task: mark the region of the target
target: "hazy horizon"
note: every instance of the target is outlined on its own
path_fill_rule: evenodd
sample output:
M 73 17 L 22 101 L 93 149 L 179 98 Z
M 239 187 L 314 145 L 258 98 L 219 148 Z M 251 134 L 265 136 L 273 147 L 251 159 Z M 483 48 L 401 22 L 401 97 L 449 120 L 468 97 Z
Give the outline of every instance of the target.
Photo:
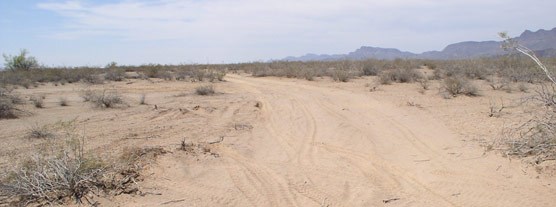
M 497 33 L 505 30 L 512 36 L 518 36 L 525 30 L 551 29 L 555 27 L 553 10 L 556 6 L 554 1 L 480 0 L 461 1 L 413 0 L 374 1 L 368 0 L 344 1 L 289 0 L 273 1 L 240 0 L 236 1 L 212 0 L 160 0 L 144 1 L 132 0 L 114 1 L 110 0 L 94 1 L 43 1 L 29 0 L 25 1 L 1 1 L 0 5 L 2 34 L 0 38 L 0 54 L 17 54 L 20 49 L 26 49 L 43 64 L 50 66 L 102 66 L 112 61 L 125 65 L 137 65 L 149 63 L 171 64 L 190 63 L 210 64 L 261 61 L 308 54 L 338 54 L 347 53 L 363 46 L 393 48 L 416 53 L 442 49 L 449 44 L 464 41 L 481 41 L 498 40 Z

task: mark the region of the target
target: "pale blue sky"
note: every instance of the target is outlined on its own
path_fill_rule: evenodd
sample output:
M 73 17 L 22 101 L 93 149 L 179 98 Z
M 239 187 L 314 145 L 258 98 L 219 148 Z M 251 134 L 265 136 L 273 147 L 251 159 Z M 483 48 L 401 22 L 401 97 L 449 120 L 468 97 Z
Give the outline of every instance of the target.
M 497 40 L 496 32 L 507 31 L 515 37 L 525 30 L 551 29 L 556 26 L 556 0 L 404 0 L 362 0 L 342 1 L 320 0 L 281 0 L 277 1 L 259 0 L 127 0 L 78 1 L 50 0 L 45 1 L 29 0 L 1 0 L 0 5 L 0 54 L 15 54 L 22 48 L 28 49 L 41 63 L 53 66 L 76 66 L 80 65 L 101 66 L 113 61 L 123 64 L 161 63 L 166 64 L 193 63 L 224 63 L 279 59 L 290 55 L 297 56 L 308 53 L 327 54 L 347 53 L 363 46 L 389 47 L 414 52 L 443 49 L 447 44 L 468 40 Z

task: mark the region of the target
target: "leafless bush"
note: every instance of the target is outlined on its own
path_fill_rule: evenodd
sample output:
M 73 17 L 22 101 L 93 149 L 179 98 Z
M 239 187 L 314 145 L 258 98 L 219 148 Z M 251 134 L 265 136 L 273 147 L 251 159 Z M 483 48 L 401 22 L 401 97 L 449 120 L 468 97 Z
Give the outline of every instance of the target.
M 461 77 L 448 77 L 444 79 L 443 86 L 444 90 L 449 94 L 454 97 L 459 95 L 461 94 L 469 96 L 478 96 L 478 90 L 476 86 L 475 86 L 465 78 Z
M 199 86 L 195 89 L 195 93 L 198 95 L 211 95 L 215 93 L 215 91 L 213 85 L 202 85 L 204 86 Z
M 36 124 L 31 127 L 28 130 L 26 137 L 29 138 L 39 139 L 42 138 L 50 138 L 54 137 L 54 135 L 48 127 L 47 125 L 40 126 L 37 124 Z
M 506 155 L 523 158 L 528 157 L 532 158 L 531 162 L 538 164 L 548 160 L 556 160 L 556 117 L 554 113 L 545 113 L 547 114 L 538 115 L 521 125 L 517 127 L 508 130 L 503 134 L 504 136 L 498 144 L 502 145 L 502 150 Z
M 31 203 L 37 203 L 41 205 L 46 205 L 59 203 L 66 198 L 73 198 L 78 202 L 91 191 L 96 191 L 102 186 L 102 174 L 105 169 L 103 162 L 99 159 L 85 153 L 83 149 L 83 141 L 76 138 L 73 138 L 61 146 L 53 146 L 52 149 L 44 150 L 39 150 L 37 154 L 24 160 L 20 165 L 11 170 L 8 177 L 4 179 L 0 187 L 1 193 L 10 197 L 17 197 L 20 205 L 27 205 Z
M 102 108 L 111 108 L 115 107 L 119 105 L 124 105 L 126 104 L 121 95 L 116 91 L 112 91 L 104 90 L 100 91 L 84 90 L 81 95 L 85 102 L 89 102 L 93 104 L 95 107 Z

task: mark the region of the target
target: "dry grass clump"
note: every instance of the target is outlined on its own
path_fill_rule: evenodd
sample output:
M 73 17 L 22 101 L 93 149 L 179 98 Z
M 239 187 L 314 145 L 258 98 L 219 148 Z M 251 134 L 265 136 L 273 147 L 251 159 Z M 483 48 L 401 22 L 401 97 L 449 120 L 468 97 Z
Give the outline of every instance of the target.
M 444 90 L 450 95 L 454 97 L 455 97 L 461 94 L 469 96 L 477 96 L 479 95 L 478 88 L 474 85 L 467 79 L 462 77 L 448 77 L 444 79 L 443 86 Z
M 548 160 L 556 160 L 556 115 L 552 112 L 538 115 L 519 126 L 508 130 L 503 134 L 504 136 L 494 144 L 506 155 L 509 156 L 523 158 L 530 158 L 531 163 L 539 164 Z M 555 107 L 550 107 L 552 111 Z M 490 146 L 488 147 L 492 148 L 495 146 Z
M 82 92 L 81 96 L 84 100 L 85 102 L 89 102 L 93 104 L 95 107 L 102 108 L 113 108 L 119 106 L 126 105 L 126 103 L 123 99 L 121 95 L 116 91 L 109 91 L 105 90 L 99 91 L 86 90 Z
M 198 95 L 204 95 L 202 96 L 209 95 L 213 95 L 215 92 L 213 85 L 203 85 L 195 88 L 195 93 Z
M 97 191 L 103 187 L 102 175 L 107 166 L 99 159 L 83 151 L 83 141 L 73 137 L 63 144 L 59 145 L 54 144 L 44 147 L 46 149 L 37 150 L 37 154 L 26 159 L 18 165 L 14 167 L 2 181 L 0 185 L 0 193 L 12 199 L 12 204 L 17 205 L 28 205 L 32 203 L 39 205 L 45 205 L 60 204 L 68 199 L 75 199 L 75 201 L 80 203 L 82 198 L 92 191 Z
M 158 156 L 167 152 L 160 147 L 153 147 L 125 149 L 121 156 L 109 161 L 96 156 L 91 152 L 85 151 L 85 138 L 75 133 L 77 131 L 74 125 L 75 121 L 57 123 L 63 132 L 60 139 L 52 140 L 38 146 L 33 155 L 23 158 L 1 174 L 0 181 L 0 203 L 18 206 L 36 205 L 40 206 L 63 205 L 73 201 L 81 205 L 85 201 L 90 205 L 96 206 L 100 203 L 93 201 L 94 197 L 103 194 L 114 195 L 136 193 L 140 193 L 137 183 L 140 179 L 140 173 L 145 164 Z
M 26 138 L 40 139 L 43 138 L 53 138 L 54 136 L 54 135 L 51 131 L 46 125 L 40 126 L 37 124 L 29 128 L 27 133 Z
M 382 84 L 387 85 L 393 83 L 391 82 L 406 83 L 411 83 L 421 79 L 423 79 L 423 77 L 421 73 L 414 69 L 395 69 L 393 70 L 383 71 L 379 76 L 379 82 Z

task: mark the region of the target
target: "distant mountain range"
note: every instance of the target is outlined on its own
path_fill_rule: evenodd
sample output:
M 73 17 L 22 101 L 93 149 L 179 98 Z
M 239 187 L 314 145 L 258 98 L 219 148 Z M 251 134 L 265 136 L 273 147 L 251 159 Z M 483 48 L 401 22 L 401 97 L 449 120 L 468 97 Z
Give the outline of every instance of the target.
M 347 54 L 326 55 L 308 54 L 298 57 L 287 57 L 281 60 L 290 61 L 316 61 L 339 60 L 343 59 L 358 60 L 368 59 L 372 58 L 377 59 L 394 59 L 398 58 L 413 59 L 438 59 L 442 60 L 453 59 L 461 59 L 496 56 L 506 54 L 501 48 L 501 41 L 484 41 L 480 42 L 472 41 L 467 41 L 448 45 L 441 51 L 429 51 L 418 54 L 399 50 L 400 49 L 364 46 L 354 51 Z M 536 52 L 537 55 L 543 57 L 556 57 L 556 27 L 551 30 L 539 30 L 535 32 L 527 30 L 523 32 L 520 36 L 515 38 L 518 42 Z

